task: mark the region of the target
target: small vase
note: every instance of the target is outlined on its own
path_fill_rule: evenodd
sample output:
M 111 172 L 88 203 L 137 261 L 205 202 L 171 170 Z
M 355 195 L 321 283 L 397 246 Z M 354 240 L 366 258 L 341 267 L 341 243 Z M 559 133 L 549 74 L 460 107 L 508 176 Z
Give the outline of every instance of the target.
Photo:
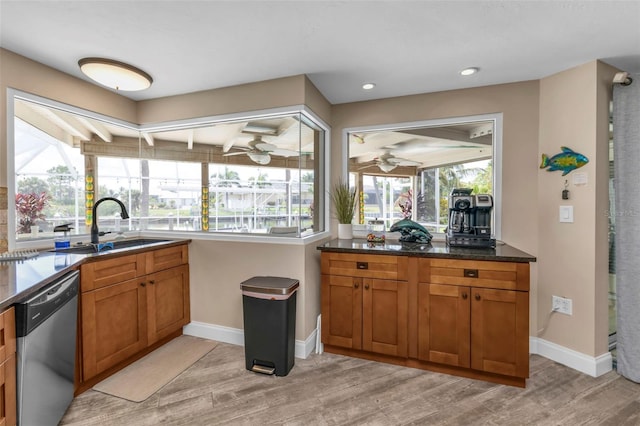
M 35 225 L 30 227 L 31 233 L 31 237 L 33 237 L 34 238 L 39 236 L 39 226 Z
M 353 231 L 352 224 L 348 223 L 350 224 L 338 224 L 338 238 L 341 239 L 352 239 L 353 237 Z

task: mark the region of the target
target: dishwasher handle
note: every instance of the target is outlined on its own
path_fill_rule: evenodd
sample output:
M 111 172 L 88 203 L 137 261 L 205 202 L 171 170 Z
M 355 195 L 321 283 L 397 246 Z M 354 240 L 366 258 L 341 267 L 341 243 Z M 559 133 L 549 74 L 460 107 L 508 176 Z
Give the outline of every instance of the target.
M 22 337 L 28 334 L 68 302 L 78 295 L 79 287 L 79 271 L 72 271 L 50 284 L 46 286 L 28 299 L 19 302 L 15 304 L 16 324 L 16 337 Z

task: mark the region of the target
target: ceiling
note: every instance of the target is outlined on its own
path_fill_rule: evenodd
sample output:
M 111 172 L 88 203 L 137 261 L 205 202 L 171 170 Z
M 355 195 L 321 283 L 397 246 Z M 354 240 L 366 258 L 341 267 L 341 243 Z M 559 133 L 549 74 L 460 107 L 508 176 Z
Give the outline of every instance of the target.
M 416 175 L 416 169 L 427 169 L 440 166 L 466 163 L 491 159 L 493 155 L 493 121 L 462 123 L 429 127 L 420 127 L 391 130 L 349 133 L 349 151 L 350 171 L 355 172 L 361 171 L 367 174 L 394 171 L 401 174 Z
M 0 46 L 74 76 L 87 80 L 77 66 L 78 59 L 94 56 L 110 58 L 129 63 L 148 72 L 155 79 L 152 87 L 144 91 L 121 93 L 134 100 L 149 99 L 295 75 L 306 74 L 332 104 L 538 79 L 598 59 L 631 73 L 640 73 L 640 1 L 228 1 L 23 1 L 0 0 Z M 465 78 L 458 72 L 469 66 L 480 67 L 479 73 Z M 360 87 L 366 82 L 376 83 L 374 90 L 365 91 Z
M 91 117 L 24 100 L 17 99 L 14 105 L 15 117 L 49 135 L 55 140 L 80 149 L 83 143 L 106 144 L 111 147 L 99 148 L 102 155 L 126 156 L 132 143 L 136 146 L 142 139 L 145 147 L 152 147 L 172 153 L 174 159 L 189 157 L 196 150 L 217 154 L 217 161 L 230 162 L 232 156 L 243 156 L 232 163 L 241 165 L 270 164 L 272 156 L 312 159 L 315 150 L 316 130 L 294 115 L 218 123 L 196 124 L 192 126 L 148 132 L 111 123 Z M 356 132 L 349 133 L 350 171 L 371 174 L 388 173 L 395 169 L 395 174 L 414 175 L 418 169 L 483 160 L 492 158 L 493 123 L 480 121 L 444 125 Z M 21 140 L 19 154 L 24 156 L 23 164 L 49 146 L 42 143 L 42 138 L 25 136 Z M 38 135 L 25 126 L 23 134 Z M 133 150 L 134 155 L 140 155 L 139 151 Z

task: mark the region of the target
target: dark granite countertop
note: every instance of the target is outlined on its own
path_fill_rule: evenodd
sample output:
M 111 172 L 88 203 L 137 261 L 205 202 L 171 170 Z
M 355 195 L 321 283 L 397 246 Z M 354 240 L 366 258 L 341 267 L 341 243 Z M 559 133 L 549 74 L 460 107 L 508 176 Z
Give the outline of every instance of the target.
M 388 240 L 384 243 L 370 243 L 365 239 L 356 239 L 348 240 L 334 239 L 317 247 L 319 251 L 346 253 L 378 254 L 385 255 L 401 255 L 423 257 L 475 260 L 502 261 L 507 262 L 536 262 L 536 257 L 506 244 L 497 244 L 495 249 L 489 248 L 472 248 L 450 247 L 443 241 L 433 241 L 429 244 L 419 243 L 402 243 L 398 241 Z
M 191 240 L 162 240 L 157 243 L 149 244 L 142 246 L 90 254 L 79 254 L 48 251 L 42 251 L 35 257 L 20 261 L 0 261 L 0 312 L 15 303 L 26 298 L 43 287 L 70 271 L 78 268 L 83 263 L 96 260 L 101 260 L 105 258 L 137 253 L 152 249 L 187 243 Z

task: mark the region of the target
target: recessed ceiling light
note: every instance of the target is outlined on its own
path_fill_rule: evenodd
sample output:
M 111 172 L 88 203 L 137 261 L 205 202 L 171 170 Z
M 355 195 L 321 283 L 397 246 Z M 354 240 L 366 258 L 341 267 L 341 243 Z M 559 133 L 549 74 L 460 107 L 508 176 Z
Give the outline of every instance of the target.
M 84 58 L 77 62 L 83 73 L 96 82 L 110 88 L 121 91 L 133 91 L 144 90 L 151 86 L 153 80 L 149 74 L 133 66 L 114 60 L 102 58 Z
M 466 76 L 472 75 L 478 72 L 479 70 L 479 68 L 475 67 L 468 67 L 470 68 L 466 68 L 461 71 L 460 72 L 461 75 Z
M 374 88 L 376 86 L 375 83 L 366 83 L 362 85 L 362 88 L 365 90 L 370 90 Z

